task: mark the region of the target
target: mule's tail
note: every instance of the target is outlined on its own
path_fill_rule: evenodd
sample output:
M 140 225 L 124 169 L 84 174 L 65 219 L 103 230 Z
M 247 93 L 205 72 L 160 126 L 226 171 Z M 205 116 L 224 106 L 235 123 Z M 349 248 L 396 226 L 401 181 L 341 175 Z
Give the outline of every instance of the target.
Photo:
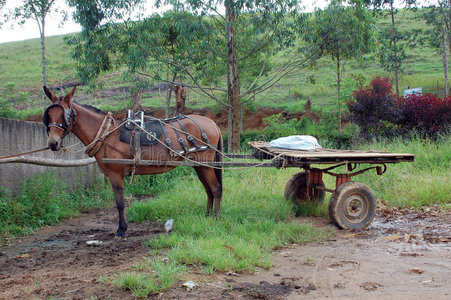
M 222 154 L 223 148 L 223 140 L 221 135 L 217 146 L 217 150 L 215 154 L 215 162 L 222 162 L 222 158 L 223 158 Z M 222 179 L 222 168 L 215 168 L 214 171 L 218 181 L 220 189 L 219 190 L 219 199 L 222 195 L 222 188 L 223 184 Z

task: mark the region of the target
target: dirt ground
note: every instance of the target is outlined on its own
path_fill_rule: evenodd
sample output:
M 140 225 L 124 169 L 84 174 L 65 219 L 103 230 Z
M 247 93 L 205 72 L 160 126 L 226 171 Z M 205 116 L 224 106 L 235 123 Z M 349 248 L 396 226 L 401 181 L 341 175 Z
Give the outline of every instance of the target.
M 451 299 L 451 211 L 434 210 L 423 212 L 403 210 L 380 210 L 369 228 L 360 232 L 336 231 L 335 235 L 327 241 L 302 245 L 293 245 L 274 253 L 274 267 L 268 270 L 260 269 L 253 275 L 231 273 L 207 275 L 189 273 L 170 290 L 158 295 L 151 295 L 152 299 L 420 299 Z M 133 263 L 139 261 L 149 253 L 144 241 L 164 232 L 163 224 L 146 223 L 129 225 L 129 239 L 119 241 L 113 239 L 116 226 L 116 212 L 112 209 L 91 213 L 66 221 L 60 225 L 42 229 L 34 235 L 15 240 L 11 245 L 0 248 L 0 299 L 134 299 L 132 292 L 119 290 L 112 285 L 99 282 L 100 277 L 112 275 L 133 268 Z M 299 218 L 300 222 L 312 222 L 317 226 L 332 226 L 328 220 L 323 218 Z M 181 286 L 185 280 L 193 280 L 197 285 L 192 291 Z M 104 244 L 96 246 L 88 246 L 86 241 L 101 240 Z

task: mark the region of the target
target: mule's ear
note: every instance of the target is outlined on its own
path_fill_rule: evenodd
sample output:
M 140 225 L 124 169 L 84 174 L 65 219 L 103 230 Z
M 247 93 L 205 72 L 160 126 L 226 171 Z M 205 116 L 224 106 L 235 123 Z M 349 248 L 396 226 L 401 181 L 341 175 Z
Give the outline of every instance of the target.
M 56 102 L 58 99 L 58 97 L 45 86 L 43 86 L 44 91 L 46 95 L 52 102 Z
M 76 86 L 74 86 L 72 90 L 65 96 L 65 99 L 69 104 L 75 92 L 76 88 Z

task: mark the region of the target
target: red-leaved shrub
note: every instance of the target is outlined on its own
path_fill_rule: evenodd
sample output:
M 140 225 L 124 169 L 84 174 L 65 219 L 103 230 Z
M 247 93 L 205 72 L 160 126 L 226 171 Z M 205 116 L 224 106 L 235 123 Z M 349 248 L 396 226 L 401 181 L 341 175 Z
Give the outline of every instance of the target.
M 402 111 L 402 117 L 399 123 L 405 130 L 415 130 L 428 135 L 433 136 L 439 133 L 447 131 L 451 123 L 451 97 L 446 97 L 442 99 L 435 95 L 429 94 L 423 95 L 409 95 L 399 101 L 399 105 Z
M 399 107 L 396 101 L 396 97 L 392 91 L 392 86 L 389 81 L 389 78 L 376 77 L 371 81 L 370 86 L 362 87 L 358 90 L 353 92 L 353 99 L 347 102 L 347 105 L 350 112 L 349 120 L 360 126 L 360 133 L 365 139 L 387 135 L 393 130 L 394 126 L 399 120 L 401 116 Z

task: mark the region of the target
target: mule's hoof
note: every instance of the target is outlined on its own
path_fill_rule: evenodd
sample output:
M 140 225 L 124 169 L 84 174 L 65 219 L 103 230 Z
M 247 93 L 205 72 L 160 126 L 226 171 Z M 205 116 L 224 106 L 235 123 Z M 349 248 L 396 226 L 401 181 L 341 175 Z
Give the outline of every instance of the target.
M 114 240 L 119 241 L 126 241 L 127 239 L 127 238 L 123 236 L 115 235 Z
M 115 239 L 125 239 L 126 237 L 126 231 L 124 230 L 117 230 L 116 234 L 115 235 Z

